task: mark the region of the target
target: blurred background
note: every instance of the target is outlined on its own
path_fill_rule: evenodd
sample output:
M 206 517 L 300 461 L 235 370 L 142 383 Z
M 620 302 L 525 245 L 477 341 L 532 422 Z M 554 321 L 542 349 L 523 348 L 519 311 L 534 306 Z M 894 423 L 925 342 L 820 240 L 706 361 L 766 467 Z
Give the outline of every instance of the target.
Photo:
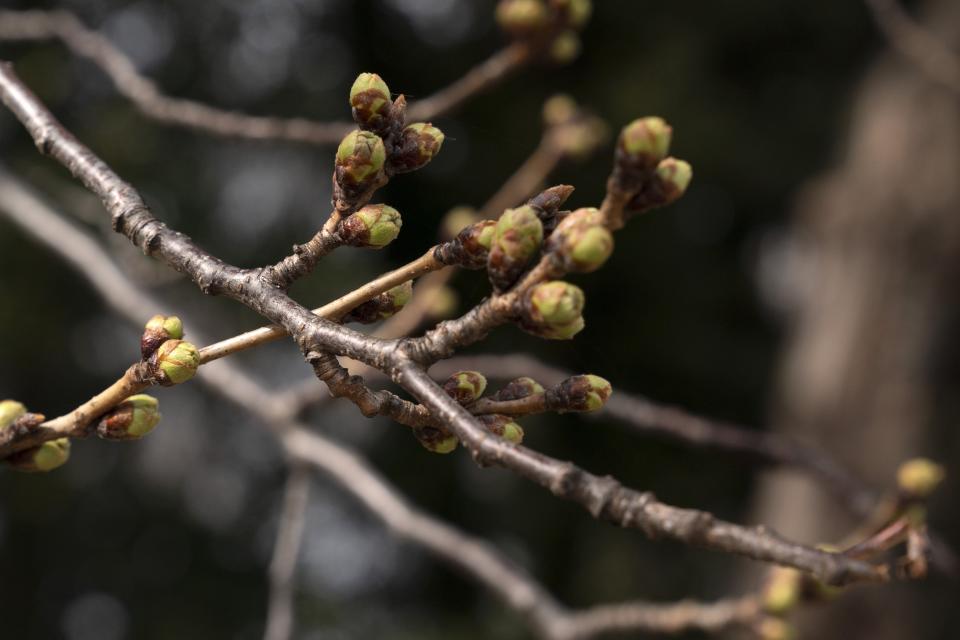
M 554 93 L 567 92 L 616 130 L 636 116 L 660 114 L 674 126 L 673 154 L 692 162 L 696 179 L 680 203 L 633 220 L 617 237 L 618 251 L 602 271 L 576 278 L 587 293 L 586 328 L 572 343 L 549 343 L 505 326 L 468 353 L 527 353 L 566 369 L 603 375 L 618 389 L 760 430 L 774 429 L 823 446 L 879 488 L 891 488 L 899 461 L 926 454 L 948 465 L 948 481 L 931 504 L 930 519 L 947 543 L 960 550 L 958 399 L 957 273 L 960 255 L 960 97 L 891 50 L 862 2 L 741 0 L 735 3 L 602 0 L 583 36 L 583 54 L 569 66 L 531 66 L 437 123 L 447 135 L 441 154 L 426 169 L 396 178 L 376 197 L 404 213 L 403 234 L 384 251 L 338 250 L 292 293 L 314 307 L 423 252 L 436 241 L 440 219 L 454 205 L 480 206 L 535 148 L 542 132 L 541 105 Z M 0 468 L 0 615 L 4 638 L 260 638 L 266 613 L 266 577 L 285 473 L 281 450 L 257 421 L 194 385 L 158 391 L 164 418 L 158 430 L 137 444 L 77 441 L 69 465 L 48 475 L 24 475 Z M 68 1 L 59 3 L 5 0 L 9 8 L 64 8 L 103 33 L 169 94 L 253 113 L 345 120 L 349 87 L 359 71 L 375 71 L 413 100 L 444 86 L 503 45 L 490 2 L 463 0 Z M 99 68 L 51 43 L 0 44 L 0 52 L 66 126 L 141 192 L 156 215 L 225 260 L 245 267 L 272 263 L 315 232 L 329 211 L 333 148 L 222 139 L 149 121 L 122 98 Z M 492 542 L 527 568 L 565 603 L 578 606 L 631 599 L 720 598 L 756 586 L 750 562 L 614 529 L 503 470 L 477 468 L 466 453 L 438 457 L 423 450 L 406 429 L 337 401 L 307 416 L 314 428 L 359 450 L 416 505 Z M 297 638 L 529 638 L 522 621 L 477 585 L 421 550 L 397 540 L 337 486 L 316 475 L 298 571 Z M 110 311 L 84 280 L 0 215 L 0 393 L 50 417 L 67 411 L 114 380 L 138 355 L 138 330 Z M 786 535 L 812 543 L 830 541 L 853 524 L 824 490 L 796 474 L 759 469 L 735 457 L 648 438 L 603 415 L 593 419 L 565 415 L 524 420 L 528 445 L 683 506 L 702 508 L 738 522 L 772 524 Z M 99 204 L 51 160 L 42 158 L 13 116 L 0 110 L 0 162 L 4 170 L 33 185 L 51 204 L 96 235 L 140 286 L 194 313 L 186 325 L 220 339 L 262 324 L 254 314 L 229 301 L 207 297 L 114 235 Z M 957 582 L 937 571 L 925 582 L 861 589 L 802 616 L 807 638 L 955 638 L 960 624 Z M 282 341 L 236 358 L 270 388 L 286 388 L 310 377 L 296 346 Z M 613 155 L 610 142 L 586 161 L 562 163 L 549 182 L 576 185 L 571 206 L 599 204 Z M 947 42 L 960 43 L 960 10 L 953 0 L 909 4 Z M 462 312 L 489 292 L 481 273 L 464 273 L 454 280 Z

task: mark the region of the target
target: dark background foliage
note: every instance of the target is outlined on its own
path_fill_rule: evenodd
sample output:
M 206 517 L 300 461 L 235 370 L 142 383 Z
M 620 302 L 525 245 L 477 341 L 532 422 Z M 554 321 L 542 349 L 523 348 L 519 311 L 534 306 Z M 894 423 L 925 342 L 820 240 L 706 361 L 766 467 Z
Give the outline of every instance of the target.
M 681 203 L 636 220 L 617 237 L 618 251 L 603 271 L 577 279 L 588 293 L 587 329 L 571 343 L 546 343 L 505 327 L 471 352 L 528 352 L 567 368 L 604 375 L 618 388 L 761 429 L 775 377 L 784 324 L 762 297 L 758 267 L 767 245 L 780 234 L 798 190 L 837 155 L 857 82 L 885 47 L 860 2 L 681 1 L 660 3 L 602 0 L 584 36 L 584 54 L 567 68 L 532 67 L 437 123 L 448 134 L 442 153 L 426 170 L 400 177 L 377 196 L 404 212 L 404 233 L 383 253 L 339 250 L 294 291 L 300 301 L 318 304 L 423 251 L 435 240 L 438 221 L 455 204 L 480 205 L 530 152 L 540 136 L 540 106 L 553 92 L 568 92 L 616 128 L 638 115 L 661 114 L 675 126 L 674 153 L 692 162 L 697 177 Z M 253 420 L 189 385 L 159 392 L 165 418 L 157 433 L 139 443 L 78 442 L 66 468 L 42 477 L 0 471 L 0 615 L 4 638 L 255 638 L 261 633 L 266 601 L 265 572 L 284 474 L 279 450 Z M 402 0 L 114 1 L 72 0 L 60 4 L 105 33 L 169 93 L 251 112 L 341 120 L 348 116 L 347 90 L 358 71 L 377 71 L 395 91 L 416 98 L 443 86 L 501 45 L 490 2 Z M 311 234 L 327 215 L 333 150 L 286 144 L 237 142 L 155 124 L 138 114 L 96 67 L 52 43 L 0 48 L 64 124 L 142 192 L 158 216 L 228 261 L 247 267 L 271 262 Z M 572 605 L 629 599 L 715 598 L 747 586 L 738 578 L 745 561 L 644 538 L 600 523 L 504 471 L 476 469 L 467 455 L 434 456 L 424 452 L 405 429 L 338 403 L 310 416 L 315 427 L 360 448 L 414 503 L 494 541 Z M 321 476 L 315 482 L 301 564 L 298 603 L 301 638 L 526 638 L 522 624 L 482 590 L 417 548 L 394 541 L 381 525 Z M 114 379 L 136 355 L 138 332 L 115 317 L 80 278 L 0 217 L 0 392 L 50 416 L 64 412 Z M 708 509 L 728 518 L 746 520 L 757 473 L 737 459 L 637 437 L 610 420 L 563 416 L 526 422 L 529 445 L 656 493 L 669 502 Z M 100 206 L 51 161 L 41 159 L 14 118 L 0 112 L 0 162 L 36 185 L 57 206 L 100 235 L 132 274 L 165 298 L 190 307 L 205 334 L 224 337 L 260 324 L 235 303 L 204 297 L 111 236 Z M 239 357 L 271 386 L 281 388 L 309 375 L 294 345 L 282 343 Z M 551 180 L 576 185 L 572 205 L 596 204 L 602 196 L 612 148 L 610 144 L 586 163 L 563 165 Z M 488 292 L 482 277 L 468 273 L 455 280 L 464 308 Z M 937 615 L 927 619 L 925 637 L 942 637 Z M 942 601 L 942 577 L 925 588 Z M 52 3 L 12 2 L 17 9 Z

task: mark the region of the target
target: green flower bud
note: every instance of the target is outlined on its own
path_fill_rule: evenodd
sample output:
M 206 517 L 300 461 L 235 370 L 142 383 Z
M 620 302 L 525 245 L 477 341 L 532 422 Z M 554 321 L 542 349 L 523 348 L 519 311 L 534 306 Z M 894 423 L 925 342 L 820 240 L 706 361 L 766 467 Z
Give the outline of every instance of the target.
M 571 411 L 586 412 L 598 410 L 604 405 L 612 393 L 612 387 L 608 381 L 596 375 L 577 375 L 567 379 L 548 391 L 548 405 L 557 407 L 560 412 Z
M 15 400 L 7 399 L 0 401 L 0 431 L 9 427 L 18 419 L 27 413 L 26 406 Z
M 803 577 L 797 570 L 785 567 L 776 567 L 771 570 L 770 577 L 763 591 L 763 608 L 770 614 L 781 616 L 792 610 L 800 602 L 802 582 Z
M 150 318 L 145 325 L 144 331 L 141 337 L 141 353 L 143 358 L 147 358 L 165 341 L 171 339 L 182 339 L 183 335 L 183 328 L 181 320 L 176 316 L 166 316 L 158 314 Z
M 382 248 L 394 240 L 399 234 L 402 224 L 401 214 L 394 208 L 384 204 L 368 204 L 341 221 L 339 232 L 342 240 L 350 246 L 365 247 L 376 249 Z
M 434 255 L 441 263 L 449 265 L 457 265 L 469 269 L 480 269 L 487 265 L 490 249 L 495 233 L 497 222 L 492 220 L 483 220 L 463 228 L 452 241 L 443 244 L 437 248 Z
M 548 249 L 564 270 L 571 272 L 592 272 L 602 266 L 612 253 L 614 245 L 613 237 L 609 230 L 604 226 L 602 216 L 596 208 L 582 208 L 569 214 L 559 223 L 548 241 Z
M 343 139 L 338 148 L 336 156 L 335 183 L 341 193 L 334 195 L 345 199 L 354 199 L 372 186 L 381 172 L 386 158 L 386 152 L 382 139 L 375 134 L 368 131 L 354 130 Z
M 559 64 L 566 64 L 571 62 L 578 57 L 582 47 L 580 39 L 576 32 L 572 31 L 566 31 L 557 36 L 552 43 L 549 50 L 550 59 Z
M 411 280 L 390 289 L 359 305 L 344 316 L 343 323 L 351 322 L 363 324 L 368 324 L 389 318 L 403 309 L 412 297 L 413 286 Z
M 566 23 L 575 28 L 581 28 L 586 24 L 590 17 L 593 9 L 591 0 L 552 0 L 553 6 L 562 11 L 565 17 Z
M 138 439 L 151 432 L 158 423 L 161 417 L 158 408 L 158 401 L 151 396 L 143 394 L 132 395 L 100 419 L 97 428 L 98 435 L 102 438 L 110 440 L 125 440 Z
M 478 400 L 483 394 L 487 386 L 487 380 L 480 372 L 474 371 L 460 371 L 452 375 L 446 380 L 442 386 L 446 393 L 460 404 L 466 406 Z
M 446 454 L 452 452 L 457 446 L 459 441 L 456 436 L 443 429 L 427 426 L 414 429 L 413 433 L 422 446 L 426 449 L 435 453 Z
M 540 384 L 530 377 L 521 377 L 511 381 L 491 396 L 491 399 L 497 401 L 509 401 L 522 399 L 534 395 L 544 393 L 544 388 Z
M 428 123 L 414 123 L 404 128 L 399 141 L 390 158 L 391 167 L 395 173 L 405 173 L 421 168 L 431 161 L 440 150 L 445 137 L 441 130 Z
M 543 239 L 543 225 L 533 207 L 526 205 L 518 208 L 505 210 L 496 224 L 487 262 L 488 277 L 496 290 L 503 291 L 512 286 L 523 272 L 529 262 L 538 252 Z
M 569 339 L 584 327 L 582 315 L 585 299 L 583 292 L 579 287 L 563 281 L 552 281 L 535 285 L 527 293 L 524 299 L 523 310 L 521 318 L 521 327 L 531 333 L 549 339 Z
M 927 458 L 915 458 L 902 463 L 897 472 L 898 485 L 903 492 L 919 498 L 927 498 L 943 480 L 945 476 L 944 468 L 940 465 Z
M 199 350 L 191 343 L 179 340 L 166 340 L 154 353 L 149 361 L 154 365 L 159 383 L 165 386 L 170 386 L 184 382 L 192 378 L 195 374 L 200 363 Z
M 658 117 L 647 117 L 635 120 L 626 126 L 621 133 L 619 143 L 619 149 L 628 161 L 634 166 L 644 169 L 652 169 L 665 157 L 668 151 L 672 134 L 672 128 L 662 119 Z
M 514 444 L 521 444 L 524 437 L 524 432 L 521 426 L 513 420 L 510 416 L 499 414 L 488 414 L 484 415 L 476 416 L 491 433 L 508 441 Z
M 501 28 L 514 37 L 525 37 L 540 31 L 549 25 L 549 13 L 546 6 L 542 0 L 501 0 L 496 9 L 496 19 Z
M 15 453 L 5 459 L 6 463 L 19 471 L 34 472 L 45 472 L 50 471 L 65 464 L 69 459 L 71 444 L 69 438 L 61 438 L 45 442 L 36 447 Z
M 664 204 L 669 204 L 680 198 L 685 192 L 692 178 L 692 167 L 688 162 L 670 157 L 659 162 L 656 171 L 656 176 L 660 182 L 664 195 Z
M 390 111 L 390 92 L 387 85 L 380 76 L 374 73 L 361 73 L 356 79 L 351 88 L 349 99 L 355 121 L 362 127 L 370 129 L 380 129 Z

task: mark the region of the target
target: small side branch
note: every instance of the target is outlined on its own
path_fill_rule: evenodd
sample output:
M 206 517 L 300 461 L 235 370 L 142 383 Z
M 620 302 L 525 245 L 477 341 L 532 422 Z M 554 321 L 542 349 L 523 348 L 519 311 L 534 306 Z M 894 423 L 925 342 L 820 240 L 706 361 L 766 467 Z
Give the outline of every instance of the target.
M 276 540 L 269 570 L 270 590 L 266 629 L 263 640 L 287 640 L 291 637 L 294 626 L 295 571 L 302 541 L 309 498 L 309 486 L 310 480 L 308 470 L 303 464 L 291 464 L 285 488 Z

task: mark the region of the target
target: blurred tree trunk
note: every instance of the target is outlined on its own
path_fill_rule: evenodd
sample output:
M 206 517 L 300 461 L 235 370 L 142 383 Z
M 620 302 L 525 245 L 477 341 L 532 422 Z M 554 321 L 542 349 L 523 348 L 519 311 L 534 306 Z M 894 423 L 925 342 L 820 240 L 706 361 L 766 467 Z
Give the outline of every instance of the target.
M 898 464 L 911 456 L 929 453 L 933 392 L 932 357 L 938 349 L 939 334 L 958 301 L 957 273 L 960 262 L 960 97 L 928 79 L 902 56 L 890 52 L 870 70 L 856 100 L 844 157 L 839 167 L 815 183 L 799 198 L 789 245 L 800 256 L 787 280 L 800 282 L 798 304 L 791 326 L 773 416 L 776 429 L 822 445 L 876 486 L 889 487 Z M 801 637 L 895 639 L 922 637 L 914 626 L 917 612 L 903 589 L 853 593 L 849 608 L 822 608 L 802 620 Z M 761 486 L 754 518 L 800 539 L 815 542 L 838 539 L 852 524 L 824 491 L 787 474 L 775 474 Z M 960 1 L 938 0 L 924 4 L 924 24 L 950 46 L 960 43 Z

